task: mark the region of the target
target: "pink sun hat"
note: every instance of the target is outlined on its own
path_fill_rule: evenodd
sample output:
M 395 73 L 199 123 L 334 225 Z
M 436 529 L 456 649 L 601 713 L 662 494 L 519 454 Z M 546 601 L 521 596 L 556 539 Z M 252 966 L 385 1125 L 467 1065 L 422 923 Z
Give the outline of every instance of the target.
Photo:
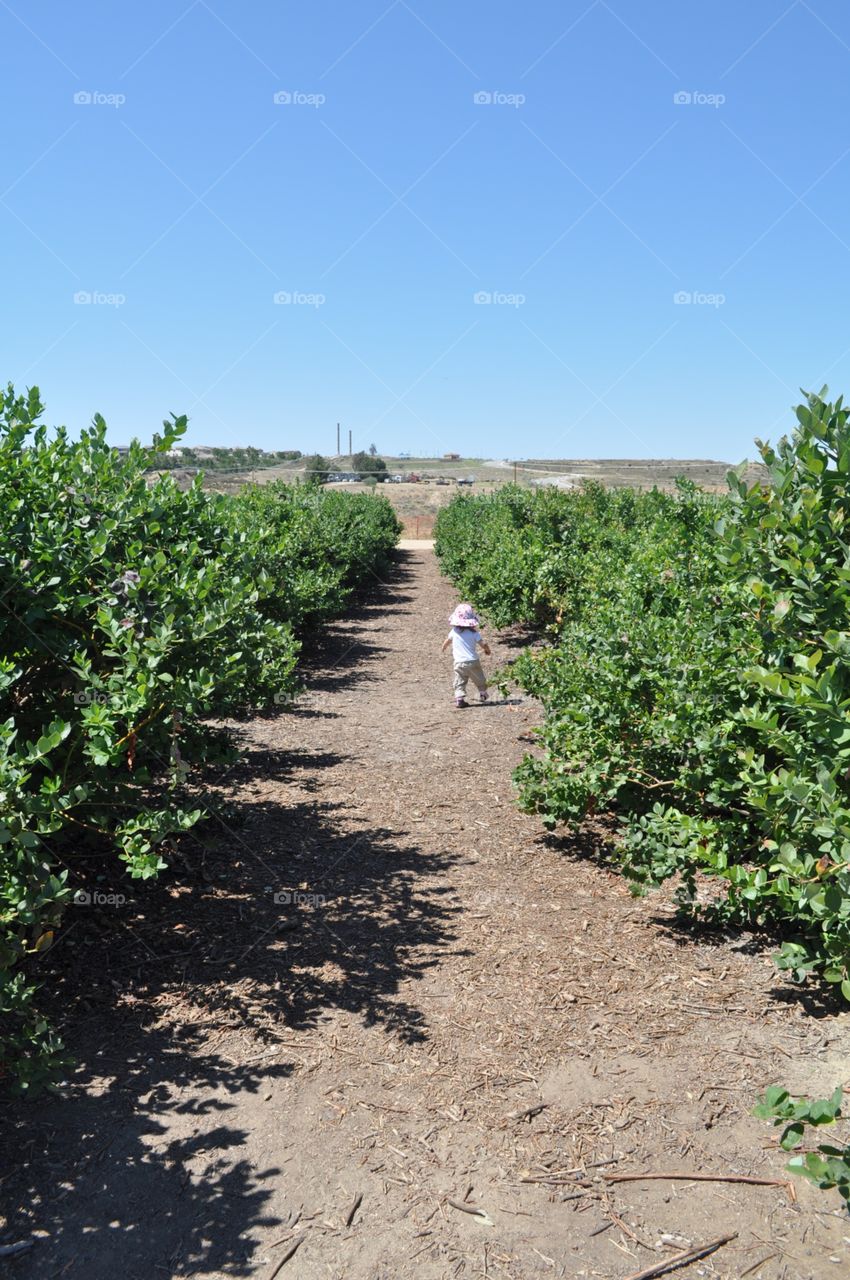
M 463 602 L 458 604 L 449 619 L 450 626 L 455 627 L 465 627 L 479 629 L 480 625 L 478 616 L 470 603 Z

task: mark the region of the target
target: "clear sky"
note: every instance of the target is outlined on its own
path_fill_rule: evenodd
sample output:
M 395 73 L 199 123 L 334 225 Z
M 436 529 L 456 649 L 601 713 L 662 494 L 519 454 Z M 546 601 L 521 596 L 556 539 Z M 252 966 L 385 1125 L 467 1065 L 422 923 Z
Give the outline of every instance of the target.
M 544 0 L 523 4 L 497 0 L 148 0 L 138 3 L 1 0 L 3 157 L 0 204 L 6 298 L 3 381 L 40 386 L 51 420 L 78 430 L 99 410 L 115 443 L 150 435 L 170 411 L 190 414 L 189 443 L 333 450 L 337 420 L 360 447 L 503 457 L 712 457 L 735 461 L 752 453 L 755 434 L 775 438 L 790 426 L 799 387 L 850 392 L 850 329 L 846 301 L 850 248 L 850 6 L 843 0 Z

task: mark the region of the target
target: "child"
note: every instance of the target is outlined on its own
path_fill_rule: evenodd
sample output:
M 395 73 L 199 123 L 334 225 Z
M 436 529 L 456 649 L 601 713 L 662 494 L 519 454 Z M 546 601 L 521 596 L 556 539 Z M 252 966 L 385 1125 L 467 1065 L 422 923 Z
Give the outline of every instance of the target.
M 463 708 L 469 706 L 465 698 L 467 683 L 470 678 L 479 691 L 481 703 L 488 701 L 487 682 L 477 652 L 477 646 L 481 646 L 487 656 L 491 656 L 491 649 L 480 633 L 479 619 L 470 603 L 460 603 L 449 619 L 451 630 L 442 646 L 441 653 L 452 645 L 454 669 L 454 694 L 456 707 Z

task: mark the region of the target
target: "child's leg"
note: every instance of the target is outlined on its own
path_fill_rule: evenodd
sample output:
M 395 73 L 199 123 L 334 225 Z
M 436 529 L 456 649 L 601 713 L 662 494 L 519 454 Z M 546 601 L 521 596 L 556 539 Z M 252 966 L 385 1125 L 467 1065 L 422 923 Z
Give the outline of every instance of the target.
M 487 680 L 480 661 L 480 659 L 468 664 L 468 673 L 474 684 L 478 690 L 482 700 L 487 700 Z
M 469 663 L 455 663 L 454 668 L 453 685 L 455 701 L 458 703 L 464 702 L 465 698 L 469 673 Z

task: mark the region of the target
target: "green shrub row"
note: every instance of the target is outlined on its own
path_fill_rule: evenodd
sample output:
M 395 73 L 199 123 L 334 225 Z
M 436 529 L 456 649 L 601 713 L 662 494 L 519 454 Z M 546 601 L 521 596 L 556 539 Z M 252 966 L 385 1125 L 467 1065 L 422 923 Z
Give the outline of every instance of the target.
M 48 948 L 78 881 L 80 849 L 109 849 L 131 877 L 150 878 L 163 868 L 170 843 L 199 820 L 202 810 L 186 800 L 188 778 L 227 749 L 225 735 L 210 722 L 253 708 L 285 704 L 296 691 L 300 635 L 343 610 L 354 587 L 381 570 L 398 537 L 399 525 L 386 500 L 279 484 L 243 490 L 235 499 L 202 491 L 199 482 L 183 493 L 168 477 L 151 482 L 145 473 L 160 450 L 170 448 L 186 426 L 178 418 L 150 451 L 135 445 L 125 459 L 107 445 L 105 423 L 98 417 L 76 442 L 63 429 L 47 432 L 37 389 L 18 397 L 11 387 L 0 399 L 0 1074 L 25 1090 L 41 1082 L 57 1064 L 60 1045 L 34 1000 L 39 953 Z
M 733 471 L 728 498 L 704 495 L 683 482 L 676 495 L 624 491 L 528 492 L 510 489 L 488 497 L 460 497 L 439 517 L 436 538 L 444 569 L 497 625 L 523 621 L 541 628 L 547 643 L 525 651 L 513 667 L 513 677 L 546 708 L 537 754 L 528 756 L 516 772 L 522 806 L 553 826 L 604 810 L 617 820 L 616 858 L 638 892 L 676 875 L 681 909 L 692 916 L 768 929 L 782 942 L 777 961 L 801 980 L 812 971 L 850 998 L 850 430 L 843 402 L 827 403 L 824 391 L 797 407 L 797 429 L 776 448 L 758 443 L 770 480 L 748 486 Z M 706 894 L 699 872 L 714 878 L 715 889 Z

